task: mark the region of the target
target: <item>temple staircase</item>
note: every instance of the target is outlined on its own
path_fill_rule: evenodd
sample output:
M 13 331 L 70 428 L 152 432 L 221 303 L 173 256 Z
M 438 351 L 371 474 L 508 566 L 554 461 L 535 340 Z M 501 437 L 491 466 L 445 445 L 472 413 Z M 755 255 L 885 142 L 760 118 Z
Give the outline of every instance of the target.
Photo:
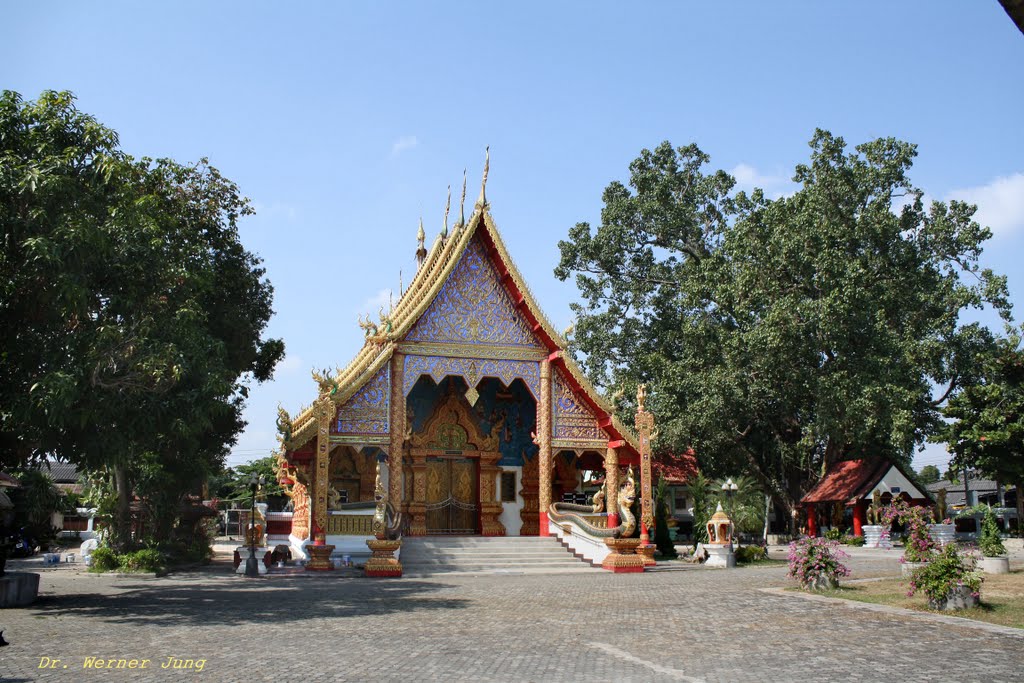
M 533 537 L 527 536 L 509 537 L 445 536 L 407 537 L 403 538 L 401 558 L 404 576 L 426 576 L 440 574 L 479 574 L 483 575 L 593 573 L 602 571 L 575 557 L 554 537 Z

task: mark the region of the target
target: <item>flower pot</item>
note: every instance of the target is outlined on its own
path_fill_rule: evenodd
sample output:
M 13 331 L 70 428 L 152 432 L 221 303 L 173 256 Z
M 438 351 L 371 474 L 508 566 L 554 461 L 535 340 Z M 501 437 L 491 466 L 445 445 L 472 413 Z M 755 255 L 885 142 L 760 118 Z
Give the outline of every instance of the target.
M 917 570 L 925 566 L 928 563 L 920 562 L 903 562 L 901 565 L 901 575 L 906 578 L 911 576 Z
M 838 579 L 824 575 L 818 575 L 807 581 L 802 587 L 806 590 L 820 591 L 821 590 L 828 590 L 838 588 Z
M 928 524 L 929 533 L 933 540 L 941 546 L 943 546 L 955 540 L 955 524 Z
M 947 595 L 945 599 L 935 600 L 929 599 L 928 605 L 931 609 L 948 611 L 964 609 L 977 606 L 978 604 L 978 597 L 972 594 L 971 588 L 964 586 L 958 586 L 950 591 Z
M 887 549 L 892 547 L 891 541 L 887 536 L 883 536 L 884 527 L 877 525 L 866 525 L 862 527 L 865 541 L 864 547 L 869 548 L 885 548 Z
M 1008 556 L 997 556 L 993 557 L 982 557 L 978 563 L 979 568 L 985 573 L 992 574 L 1005 574 L 1009 573 L 1009 560 Z

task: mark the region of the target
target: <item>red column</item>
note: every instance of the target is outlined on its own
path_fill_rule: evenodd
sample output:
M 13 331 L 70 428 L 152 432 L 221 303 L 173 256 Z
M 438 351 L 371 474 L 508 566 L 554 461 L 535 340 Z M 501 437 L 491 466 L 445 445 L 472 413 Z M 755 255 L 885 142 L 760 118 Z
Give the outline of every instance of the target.
M 807 524 L 809 537 L 817 537 L 816 513 L 815 504 L 807 504 Z
M 853 526 L 854 536 L 859 537 L 863 537 L 863 526 L 866 521 L 866 501 L 860 500 L 855 505 L 853 511 Z

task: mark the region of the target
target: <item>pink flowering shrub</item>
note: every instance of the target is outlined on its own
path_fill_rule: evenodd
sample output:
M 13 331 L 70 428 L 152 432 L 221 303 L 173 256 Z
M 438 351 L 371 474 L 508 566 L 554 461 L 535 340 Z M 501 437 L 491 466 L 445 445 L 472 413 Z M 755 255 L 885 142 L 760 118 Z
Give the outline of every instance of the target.
M 973 597 L 978 598 L 983 578 L 975 569 L 975 558 L 960 552 L 954 542 L 945 546 L 941 552 L 935 554 L 931 562 L 914 572 L 907 594 L 909 598 L 919 592 L 924 592 L 932 603 L 937 603 L 946 599 L 953 590 L 962 587 L 968 589 Z
M 904 525 L 905 530 L 904 541 L 904 554 L 900 562 L 909 562 L 920 563 L 930 561 L 934 556 L 938 545 L 931 537 L 928 528 L 931 518 L 931 510 L 918 506 L 912 506 L 902 499 L 898 499 L 885 509 L 883 515 L 883 524 L 887 527 L 896 521 Z
M 799 582 L 801 588 L 820 587 L 825 583 L 834 586 L 838 584 L 839 577 L 849 576 L 850 570 L 840 561 L 849 557 L 847 553 L 840 549 L 838 541 L 820 538 L 805 538 L 789 543 L 789 576 Z

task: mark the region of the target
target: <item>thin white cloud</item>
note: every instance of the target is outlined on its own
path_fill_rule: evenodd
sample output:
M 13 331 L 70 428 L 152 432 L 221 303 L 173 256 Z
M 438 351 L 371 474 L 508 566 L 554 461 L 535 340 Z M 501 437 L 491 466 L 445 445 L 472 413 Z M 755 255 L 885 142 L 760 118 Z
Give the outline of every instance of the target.
M 982 225 L 989 227 L 996 237 L 1007 236 L 1024 231 L 1024 173 L 1016 173 L 1010 176 L 996 178 L 987 184 L 977 187 L 954 190 L 949 193 L 947 199 L 957 199 L 977 205 L 978 209 L 974 218 Z
M 418 140 L 416 136 L 402 136 L 395 141 L 392 145 L 391 154 L 393 157 L 398 155 L 405 151 L 414 148 L 418 145 Z
M 774 199 L 791 194 L 796 191 L 796 186 L 786 174 L 773 174 L 763 173 L 751 165 L 744 163 L 740 163 L 728 172 L 736 179 L 737 189 L 750 192 L 757 188 L 762 189 L 767 197 Z
M 383 308 L 386 312 L 389 308 L 393 297 L 393 291 L 388 288 L 379 290 L 374 296 L 367 299 L 357 308 L 357 312 L 361 315 L 368 313 L 375 318 L 379 310 Z
M 297 355 L 287 355 L 276 367 L 276 371 L 281 374 L 289 374 L 302 368 L 304 363 L 303 359 Z
M 298 211 L 296 207 L 282 202 L 276 202 L 266 203 L 255 200 L 251 203 L 256 217 L 263 220 L 295 222 L 298 216 Z

